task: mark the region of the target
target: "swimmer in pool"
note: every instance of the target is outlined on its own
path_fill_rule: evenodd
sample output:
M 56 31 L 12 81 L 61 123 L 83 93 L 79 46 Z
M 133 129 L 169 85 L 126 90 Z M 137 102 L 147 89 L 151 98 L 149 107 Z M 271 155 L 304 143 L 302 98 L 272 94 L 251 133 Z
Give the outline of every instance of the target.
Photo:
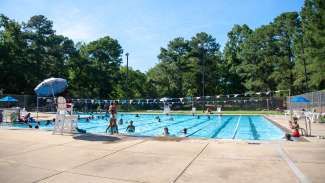
M 126 131 L 130 133 L 134 133 L 135 131 L 135 125 L 134 127 L 133 122 L 131 119 L 130 123 L 131 124 L 127 126 Z
M 187 133 L 187 128 L 185 128 L 180 132 L 183 133 L 185 136 Z
M 123 120 L 122 117 L 119 121 L 119 125 L 123 125 Z
M 169 136 L 169 129 L 166 127 L 165 126 L 163 133 L 164 136 Z

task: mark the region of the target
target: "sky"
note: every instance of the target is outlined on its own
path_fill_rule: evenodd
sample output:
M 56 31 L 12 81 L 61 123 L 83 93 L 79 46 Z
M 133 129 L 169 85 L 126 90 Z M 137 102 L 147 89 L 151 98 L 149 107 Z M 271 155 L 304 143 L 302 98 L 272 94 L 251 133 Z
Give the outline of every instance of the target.
M 27 22 L 30 17 L 34 15 L 43 15 L 52 21 L 57 34 L 61 34 L 74 40 L 75 42 L 80 41 L 89 42 L 105 36 L 109 36 L 119 41 L 125 53 L 129 52 L 129 66 L 144 72 L 151 68 L 160 61 L 157 58 L 161 47 L 166 47 L 169 41 L 177 37 L 182 37 L 189 39 L 199 32 L 206 32 L 212 35 L 223 48 L 227 40 L 227 34 L 235 24 L 247 24 L 250 28 L 254 29 L 262 25 L 270 23 L 275 17 L 284 12 L 295 11 L 300 11 L 303 4 L 303 0 L 0 0 L 0 12 L 10 18 L 20 22 Z M 124 54 L 123 56 L 124 64 L 126 59 Z

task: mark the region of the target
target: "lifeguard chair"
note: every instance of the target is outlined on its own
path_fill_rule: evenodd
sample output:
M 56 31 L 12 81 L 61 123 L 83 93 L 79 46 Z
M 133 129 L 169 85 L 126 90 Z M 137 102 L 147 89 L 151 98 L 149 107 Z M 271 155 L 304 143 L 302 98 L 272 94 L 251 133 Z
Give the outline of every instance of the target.
M 57 102 L 57 110 L 54 127 L 53 132 L 53 134 L 61 134 L 61 135 L 65 133 L 70 134 L 76 132 L 77 124 L 77 120 L 78 120 L 77 116 L 68 113 L 69 109 L 67 108 L 67 104 L 65 98 L 61 97 L 58 97 Z
M 164 104 L 164 108 L 163 113 L 166 114 L 170 114 L 171 110 L 169 104 Z

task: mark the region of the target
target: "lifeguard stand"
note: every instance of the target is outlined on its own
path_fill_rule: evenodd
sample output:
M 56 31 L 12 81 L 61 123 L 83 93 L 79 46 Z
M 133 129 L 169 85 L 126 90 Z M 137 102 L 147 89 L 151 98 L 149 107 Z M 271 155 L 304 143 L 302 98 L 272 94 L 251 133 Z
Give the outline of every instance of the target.
M 66 133 L 67 134 L 71 134 L 75 132 L 76 132 L 77 124 L 77 120 L 78 120 L 77 116 L 73 115 L 71 114 L 73 113 L 68 114 L 68 111 L 66 102 L 65 98 L 61 97 L 58 97 L 57 102 L 57 110 L 55 123 L 53 131 L 53 134 L 60 134 L 62 135 Z
M 169 114 L 171 111 L 170 107 L 168 103 L 166 103 L 168 104 L 164 103 L 164 108 L 163 113 L 165 114 Z

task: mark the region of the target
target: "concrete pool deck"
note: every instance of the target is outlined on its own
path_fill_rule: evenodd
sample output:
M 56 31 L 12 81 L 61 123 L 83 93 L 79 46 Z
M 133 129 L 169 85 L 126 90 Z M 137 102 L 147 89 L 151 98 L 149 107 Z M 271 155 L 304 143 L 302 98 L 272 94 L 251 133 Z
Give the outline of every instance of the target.
M 107 182 L 111 183 L 148 182 L 156 183 L 161 182 L 246 182 L 324 182 L 325 178 L 325 140 L 314 137 L 307 138 L 310 142 L 276 141 L 257 141 L 253 142 L 236 140 L 195 139 L 136 138 L 121 136 L 104 136 L 82 135 L 68 136 L 54 135 L 47 131 L 31 129 L 12 129 L 0 128 L 0 183 L 15 182 L 46 182 L 50 183 L 77 182 Z M 267 116 L 279 123 L 285 125 L 285 120 L 277 116 Z M 323 126 L 314 129 L 322 135 L 324 124 L 319 124 Z

